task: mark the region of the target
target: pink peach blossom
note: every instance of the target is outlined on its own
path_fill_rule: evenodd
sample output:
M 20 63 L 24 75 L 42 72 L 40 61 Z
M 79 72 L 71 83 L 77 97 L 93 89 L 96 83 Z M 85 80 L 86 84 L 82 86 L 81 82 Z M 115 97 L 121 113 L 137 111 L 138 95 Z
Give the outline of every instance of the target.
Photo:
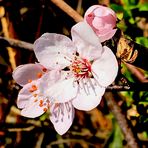
M 115 29 L 116 25 L 116 21 L 117 19 L 116 15 L 114 11 L 108 7 L 103 6 L 99 5 L 96 5 L 89 7 L 87 11 L 86 11 L 84 15 L 84 19 L 92 28 L 99 38 L 101 42 L 103 42 L 112 38 L 116 32 L 117 29 Z
M 111 50 L 107 46 L 102 46 L 98 38 L 90 26 L 85 22 L 81 22 L 72 27 L 71 33 L 72 35 L 72 40 L 64 35 L 53 33 L 47 33 L 43 34 L 40 38 L 35 41 L 34 46 L 34 51 L 38 60 L 43 65 L 48 69 L 52 69 L 60 71 L 60 78 L 50 87 L 46 91 L 46 96 L 53 98 L 55 103 L 63 103 L 71 100 L 74 107 L 81 110 L 90 110 L 94 108 L 99 104 L 102 97 L 105 91 L 105 88 L 113 82 L 117 74 L 118 68 L 117 60 Z M 50 81 L 47 82 L 50 84 Z

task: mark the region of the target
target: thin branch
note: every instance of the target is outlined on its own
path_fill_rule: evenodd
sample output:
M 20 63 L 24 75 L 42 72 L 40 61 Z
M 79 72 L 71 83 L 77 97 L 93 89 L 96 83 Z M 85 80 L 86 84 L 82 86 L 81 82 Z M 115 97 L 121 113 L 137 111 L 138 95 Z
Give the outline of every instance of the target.
M 4 45 L 13 47 L 25 49 L 30 50 L 32 51 L 33 49 L 33 44 L 26 42 L 14 39 L 12 39 L 0 36 L 0 44 L 2 42 Z
M 114 91 L 112 90 L 117 91 L 147 91 L 148 89 L 148 83 L 131 83 L 128 85 L 115 85 L 109 86 L 105 89 L 108 91 Z
M 36 127 L 32 125 L 32 126 L 27 127 L 23 128 L 8 128 L 7 130 L 10 132 L 18 132 L 27 131 L 31 131 Z
M 148 83 L 148 79 L 144 76 L 144 72 L 143 74 L 142 71 L 141 72 L 138 68 L 133 65 L 126 63 L 125 64 L 126 66 L 131 73 L 137 78 L 139 82 L 146 83 Z
M 114 98 L 113 94 L 110 92 L 106 92 L 104 96 L 106 100 L 108 106 L 111 111 L 114 115 L 119 125 L 122 130 L 123 133 L 125 137 L 126 142 L 127 140 L 127 145 L 131 148 L 138 148 L 138 143 L 137 145 L 136 139 L 135 139 L 130 127 L 129 127 L 125 117 L 121 112 L 121 109 L 120 108 L 115 101 Z
M 88 142 L 84 140 L 78 139 L 59 139 L 61 140 L 54 141 L 50 143 L 47 147 L 48 148 L 52 148 L 52 146 L 66 143 L 78 143 L 83 144 L 84 143 L 90 146 L 95 147 L 95 144 Z
M 83 20 L 83 17 L 79 14 L 70 6 L 62 0 L 51 0 L 52 4 L 53 3 L 62 10 L 75 20 L 77 22 L 79 22 Z

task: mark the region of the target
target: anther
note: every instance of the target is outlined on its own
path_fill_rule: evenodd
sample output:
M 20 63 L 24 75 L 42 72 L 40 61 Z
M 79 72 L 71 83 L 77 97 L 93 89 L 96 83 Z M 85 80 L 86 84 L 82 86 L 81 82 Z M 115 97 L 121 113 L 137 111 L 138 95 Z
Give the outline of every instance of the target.
M 37 90 L 37 86 L 36 85 L 32 85 L 32 87 L 28 90 L 31 92 L 33 92 Z
M 39 104 L 40 107 L 43 107 L 43 104 Z
M 28 83 L 31 83 L 33 81 L 30 79 L 29 78 Z
M 47 110 L 47 108 L 43 108 L 43 111 L 46 112 Z
M 47 70 L 44 66 L 42 69 L 43 72 L 46 72 Z
M 43 100 L 40 100 L 40 104 L 43 104 Z
M 33 94 L 34 97 L 37 97 L 37 94 Z
M 38 74 L 37 72 L 37 77 L 40 78 L 42 77 L 42 73 L 40 71 Z

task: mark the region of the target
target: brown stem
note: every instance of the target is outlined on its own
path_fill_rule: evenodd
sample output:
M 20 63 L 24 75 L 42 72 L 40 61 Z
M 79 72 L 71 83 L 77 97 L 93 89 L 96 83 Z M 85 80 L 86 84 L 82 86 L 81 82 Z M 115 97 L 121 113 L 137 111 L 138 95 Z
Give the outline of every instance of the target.
M 75 11 L 75 10 L 62 0 L 51 0 L 52 4 L 53 3 L 62 10 L 75 20 L 77 22 L 79 22 L 83 20 L 83 17 Z
M 139 82 L 146 83 L 148 83 L 148 79 L 144 76 L 144 72 L 143 74 L 142 71 L 141 72 L 138 68 L 133 65 L 126 63 L 125 64 L 126 66 L 131 73 L 137 78 Z
M 131 148 L 138 148 L 138 145 L 130 127 L 129 127 L 125 117 L 121 112 L 121 109 L 120 108 L 115 101 L 114 98 L 113 94 L 110 92 L 106 92 L 104 96 L 106 100 L 108 106 L 111 111 L 114 115 L 119 125 L 122 130 L 123 133 L 125 137 L 126 142 L 127 140 L 127 145 Z
M 19 48 L 27 49 L 32 51 L 33 49 L 33 44 L 26 42 L 14 39 L 12 39 L 0 36 L 0 44 L 2 41 L 2 43 L 7 45 L 5 46 L 9 46 Z

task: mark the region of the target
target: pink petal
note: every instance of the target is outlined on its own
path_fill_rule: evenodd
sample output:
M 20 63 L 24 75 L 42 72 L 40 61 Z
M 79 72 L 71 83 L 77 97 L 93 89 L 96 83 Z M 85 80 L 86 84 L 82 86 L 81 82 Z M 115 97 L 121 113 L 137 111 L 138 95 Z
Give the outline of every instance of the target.
M 80 88 L 79 92 L 76 98 L 74 98 L 72 102 L 74 107 L 80 110 L 88 111 L 94 109 L 100 102 L 103 95 L 105 91 L 105 88 L 103 87 L 98 86 L 100 85 L 95 84 L 95 82 L 93 79 L 89 80 L 93 83 L 91 85 L 88 81 L 87 85 L 89 86 L 84 85 L 86 86 Z
M 92 64 L 92 70 L 94 73 L 94 75 L 93 75 L 96 79 L 100 85 L 105 87 L 111 84 L 115 79 L 117 75 L 118 69 L 118 64 L 115 56 L 112 51 L 108 47 L 104 46 L 104 51 L 101 57 Z
M 68 102 L 64 103 L 59 103 L 57 106 L 57 104 L 52 106 L 50 109 L 51 114 L 50 119 L 53 124 L 56 131 L 61 135 L 62 135 L 67 132 L 67 131 L 71 126 L 73 121 L 74 115 L 74 109 L 71 103 L 72 102 Z
M 42 74 L 44 73 L 43 70 L 43 66 L 42 66 L 39 64 L 24 64 L 26 65 L 21 65 L 16 68 L 13 72 L 13 75 L 12 75 L 14 79 L 18 84 L 22 86 L 28 83 L 28 80 L 35 80 L 39 78 L 38 75 L 38 74 Z
M 72 77 L 66 78 L 68 77 L 68 73 L 70 72 L 65 72 L 63 71 L 61 75 L 60 81 L 59 79 L 55 84 L 53 84 L 51 88 L 50 86 L 46 92 L 46 94 L 49 98 L 53 98 L 54 100 L 54 102 L 59 103 L 67 102 L 68 101 L 75 97 L 77 93 L 77 83 L 75 81 L 74 77 Z
M 108 14 L 110 15 L 105 16 L 100 18 L 101 17 L 94 17 L 93 21 L 92 22 L 93 27 L 99 31 L 101 31 L 100 33 L 100 35 L 102 31 L 105 33 L 111 31 L 114 27 L 115 29 L 116 24 L 116 20 L 114 19 L 112 15 Z
M 72 39 L 75 44 L 77 47 L 77 52 L 79 53 L 80 57 L 90 60 L 93 60 L 100 57 L 101 55 L 102 50 L 102 46 L 98 38 L 90 26 L 85 22 L 80 22 L 78 23 L 72 27 L 71 34 L 72 32 Z
M 42 63 L 45 67 L 53 69 L 62 69 L 69 65 L 70 65 L 70 61 L 73 57 L 73 54 L 74 56 L 76 50 L 74 45 L 70 39 L 71 38 L 66 37 L 66 36 L 54 33 L 44 33 L 40 38 L 35 41 L 34 46 L 34 51 L 36 55 L 36 56 L 40 63 Z
M 112 31 L 105 33 L 107 34 L 101 34 L 101 36 L 99 32 L 98 34 L 96 31 L 96 33 L 98 36 L 101 42 L 103 42 L 112 38 L 115 34 L 117 30 L 118 29 L 115 29 L 111 30 Z
M 84 20 L 86 16 L 93 12 L 95 16 L 100 16 L 98 17 L 104 16 L 108 14 L 112 14 L 116 19 L 116 14 L 113 10 L 108 7 L 107 7 L 100 5 L 94 5 L 90 7 L 89 7 L 85 13 L 84 16 Z
M 40 107 L 39 104 L 40 104 L 40 100 L 38 97 L 38 101 L 35 101 L 35 98 L 33 97 L 31 98 L 30 98 L 28 103 L 26 107 L 25 105 L 25 108 L 21 111 L 21 115 L 26 117 L 33 118 L 37 117 L 41 115 L 45 112 L 44 109 L 45 107 L 44 106 Z
M 111 8 L 104 6 L 98 5 L 98 8 L 97 5 L 95 8 L 94 6 L 94 11 L 93 11 L 96 17 L 97 16 L 102 17 L 108 15 L 109 14 L 113 15 L 113 16 L 116 20 L 116 14 Z

